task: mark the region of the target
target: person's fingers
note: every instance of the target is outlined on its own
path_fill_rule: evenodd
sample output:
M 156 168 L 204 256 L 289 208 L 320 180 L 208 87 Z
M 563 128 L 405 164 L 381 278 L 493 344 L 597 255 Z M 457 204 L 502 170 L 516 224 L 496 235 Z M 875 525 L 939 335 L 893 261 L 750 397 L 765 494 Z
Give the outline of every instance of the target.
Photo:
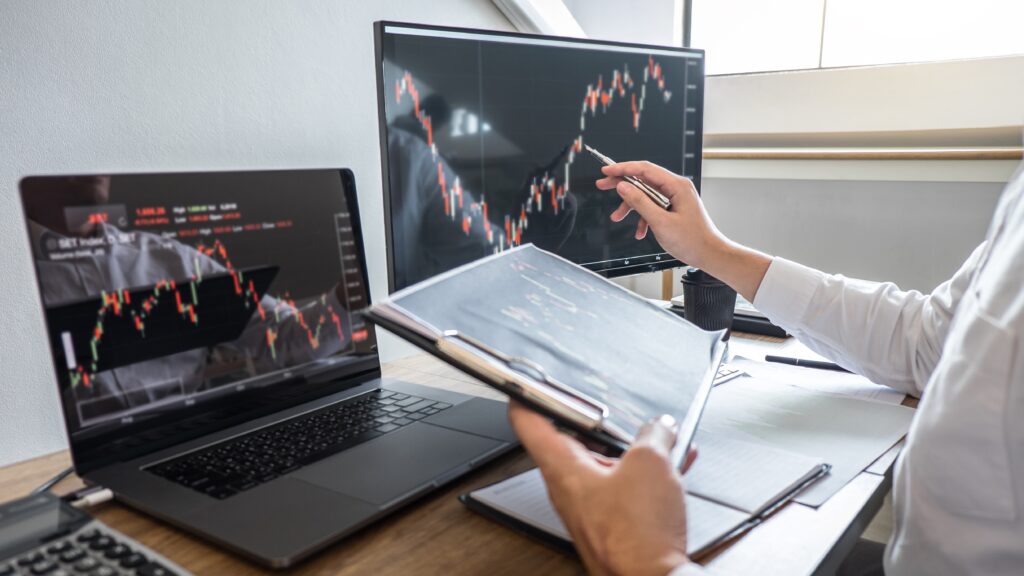
M 684 462 L 681 467 L 680 472 L 684 474 L 688 471 L 696 459 L 698 455 L 698 450 L 695 444 L 691 444 Z
M 622 182 L 616 187 L 616 191 L 623 200 L 628 205 L 650 224 L 653 224 L 657 228 L 659 223 L 665 218 L 669 216 L 669 212 L 654 203 L 645 193 L 635 186 L 627 182 Z
M 622 202 L 618 208 L 612 213 L 610 217 L 613 222 L 620 222 L 628 216 L 632 209 L 626 202 Z
M 595 182 L 596 187 L 601 190 L 610 190 L 614 189 L 617 185 L 623 179 L 615 177 L 606 177 L 600 179 Z
M 666 414 L 648 423 L 642 427 L 632 445 L 631 450 L 637 448 L 646 448 L 666 457 L 670 454 L 676 439 L 676 420 L 671 416 Z
M 584 435 L 573 432 L 562 431 L 569 435 L 583 446 L 588 451 L 590 455 L 596 462 L 600 463 L 603 461 L 611 461 L 617 459 L 617 457 L 609 455 L 610 450 L 608 446 L 596 440 L 588 438 Z
M 597 466 L 588 450 L 579 442 L 560 432 L 543 416 L 515 402 L 510 402 L 509 411 L 509 419 L 522 444 L 545 474 L 562 474 L 581 465 L 589 468 Z
M 645 238 L 647 234 L 649 226 L 645 219 L 641 218 L 638 222 L 635 236 L 637 240 L 641 240 Z
M 607 176 L 621 178 L 627 176 L 631 176 L 640 178 L 649 184 L 659 189 L 662 193 L 671 198 L 678 190 L 683 178 L 662 167 L 647 161 L 628 161 L 602 167 L 602 173 Z

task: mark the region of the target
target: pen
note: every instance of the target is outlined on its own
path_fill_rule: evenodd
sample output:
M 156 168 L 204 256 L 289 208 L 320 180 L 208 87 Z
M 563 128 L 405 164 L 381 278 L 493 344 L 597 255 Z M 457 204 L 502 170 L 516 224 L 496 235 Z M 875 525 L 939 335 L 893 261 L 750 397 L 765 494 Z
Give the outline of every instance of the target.
M 669 199 L 657 190 L 653 188 L 637 177 L 631 176 L 623 176 L 624 180 L 630 183 L 645 193 L 648 197 L 662 208 L 667 210 L 671 207 L 671 203 Z M 607 167 L 616 164 L 614 160 L 598 151 L 589 145 L 584 145 L 587 151 Z
M 851 372 L 837 364 L 831 362 L 802 359 L 781 356 L 765 355 L 765 362 L 772 362 L 804 367 L 845 372 Z

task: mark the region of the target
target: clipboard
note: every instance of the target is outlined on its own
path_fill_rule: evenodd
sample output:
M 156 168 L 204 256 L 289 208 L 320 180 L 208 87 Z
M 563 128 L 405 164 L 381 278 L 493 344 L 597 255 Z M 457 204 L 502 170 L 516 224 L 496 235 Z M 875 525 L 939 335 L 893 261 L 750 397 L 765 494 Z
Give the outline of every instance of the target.
M 661 322 L 684 322 L 685 327 L 675 329 L 699 331 L 698 341 L 709 348 L 695 357 L 702 359 L 699 382 L 687 382 L 693 392 L 690 405 L 674 414 L 679 422 L 677 440 L 672 455 L 673 461 L 681 464 L 685 457 L 719 366 L 725 355 L 724 332 L 706 333 L 603 278 L 563 259 L 530 246 L 524 246 L 480 260 L 399 292 L 389 300 L 362 311 L 368 320 L 392 332 L 445 362 L 495 388 L 534 410 L 553 419 L 556 424 L 598 444 L 610 455 L 621 454 L 632 442 L 634 435 L 611 416 L 616 407 L 553 375 L 551 370 L 533 358 L 500 350 L 474 335 L 420 318 L 415 311 L 400 307 L 403 295 L 420 292 L 424 297 L 440 290 L 460 286 L 466 272 L 486 266 L 499 269 L 504 265 L 501 259 L 521 258 L 535 266 L 545 266 L 559 274 L 570 274 L 574 282 L 587 283 L 589 288 L 606 291 L 636 307 L 640 301 L 645 308 L 636 308 Z M 489 302 L 502 303 L 503 294 L 496 288 Z M 499 286 L 508 279 L 501 274 L 489 277 Z M 670 410 L 649 414 L 645 421 Z M 476 277 L 474 287 L 480 287 L 480 278 Z

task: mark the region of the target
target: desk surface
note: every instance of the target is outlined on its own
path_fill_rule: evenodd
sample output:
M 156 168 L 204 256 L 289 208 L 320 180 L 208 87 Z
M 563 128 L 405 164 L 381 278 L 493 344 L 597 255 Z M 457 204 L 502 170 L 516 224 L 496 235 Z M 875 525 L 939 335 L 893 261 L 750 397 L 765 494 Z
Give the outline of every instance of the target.
M 435 493 L 292 569 L 295 574 L 436 574 L 518 574 L 522 573 L 579 574 L 584 570 L 577 560 L 467 511 L 456 499 L 457 495 L 493 483 L 532 467 L 530 457 L 518 450 Z M 817 510 L 792 502 L 747 534 L 705 559 L 705 563 L 726 573 L 809 574 L 830 563 L 849 546 L 878 509 L 890 483 L 884 475 L 896 455 L 896 447 L 870 469 L 862 473 Z M 110 503 L 91 510 L 103 522 L 154 549 L 196 574 L 259 574 L 267 571 L 118 503 Z M 384 365 L 384 377 L 501 399 L 501 395 L 428 356 L 420 355 Z M 68 452 L 64 451 L 0 469 L 0 502 L 21 496 L 70 464 Z M 74 476 L 57 485 L 56 493 L 65 493 L 82 485 Z

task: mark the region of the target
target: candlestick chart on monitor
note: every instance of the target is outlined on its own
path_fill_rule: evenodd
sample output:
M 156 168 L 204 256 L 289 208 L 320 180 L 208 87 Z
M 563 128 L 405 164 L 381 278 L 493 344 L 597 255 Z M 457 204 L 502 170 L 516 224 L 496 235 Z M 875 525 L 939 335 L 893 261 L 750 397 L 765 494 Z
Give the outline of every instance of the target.
M 121 421 L 159 407 L 194 403 L 205 395 L 231 393 L 276 382 L 338 361 L 372 345 L 372 335 L 356 312 L 367 303 L 360 262 L 356 253 L 352 219 L 342 196 L 323 196 L 337 178 L 337 171 L 320 171 L 324 174 L 246 173 L 117 176 L 110 178 L 51 179 L 42 184 L 27 212 L 36 241 L 35 254 L 50 336 L 67 402 L 83 428 L 108 420 Z
M 635 222 L 612 223 L 608 217 L 621 200 L 612 192 L 602 194 L 593 184 L 601 176 L 599 164 L 583 151 L 584 142 L 617 159 L 647 159 L 699 182 L 703 68 L 701 52 L 551 40 L 394 25 L 384 27 L 379 43 L 391 282 L 395 290 L 474 259 L 526 243 L 533 243 L 592 269 L 612 274 L 640 266 L 654 267 L 672 260 L 652 238 L 634 239 Z

